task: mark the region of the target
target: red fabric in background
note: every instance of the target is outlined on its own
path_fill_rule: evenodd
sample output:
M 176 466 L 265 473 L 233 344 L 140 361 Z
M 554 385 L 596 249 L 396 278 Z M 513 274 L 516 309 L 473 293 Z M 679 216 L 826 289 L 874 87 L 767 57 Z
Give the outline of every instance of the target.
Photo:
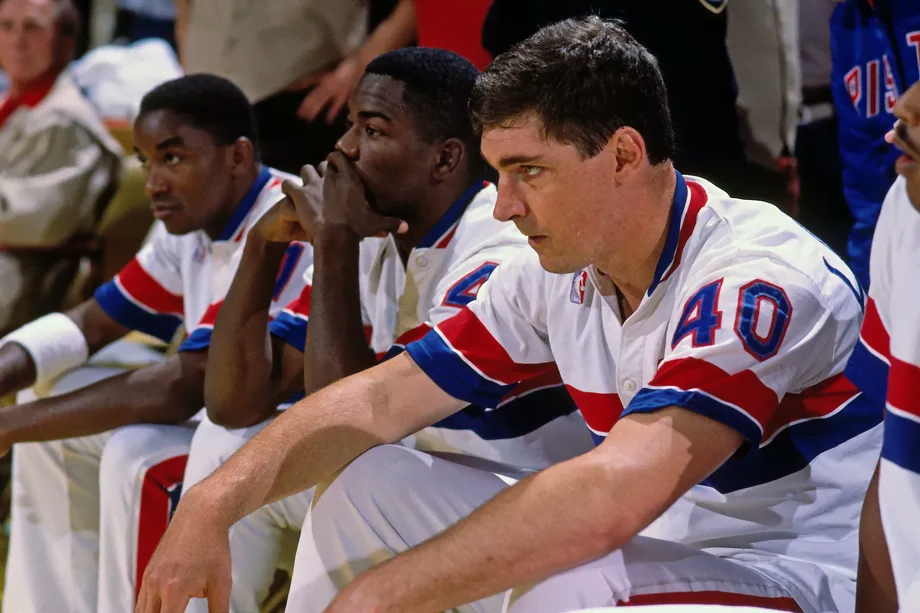
M 6 121 L 20 106 L 24 106 L 28 108 L 33 108 L 39 104 L 47 95 L 53 87 L 57 78 L 51 78 L 49 79 L 43 79 L 23 91 L 21 95 L 17 98 L 0 96 L 0 127 L 2 127 Z
M 466 58 L 481 70 L 491 61 L 491 57 L 481 44 L 482 30 L 483 23 L 492 0 L 415 0 L 418 46 L 440 48 L 450 50 Z

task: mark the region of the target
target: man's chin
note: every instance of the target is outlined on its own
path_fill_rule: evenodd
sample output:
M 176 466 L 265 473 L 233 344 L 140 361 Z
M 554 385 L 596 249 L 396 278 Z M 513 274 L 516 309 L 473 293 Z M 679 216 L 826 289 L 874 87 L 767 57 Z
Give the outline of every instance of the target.
M 535 249 L 542 267 L 548 272 L 554 274 L 571 274 L 583 270 L 585 266 L 579 266 L 576 264 L 559 257 L 554 257 L 548 254 L 542 253 Z
M 914 176 L 905 176 L 906 181 L 906 189 L 909 200 L 915 210 L 920 212 L 920 175 L 920 171 L 917 171 Z
M 168 218 L 162 220 L 165 227 L 169 234 L 179 236 L 191 233 L 199 229 L 188 219 L 176 218 Z

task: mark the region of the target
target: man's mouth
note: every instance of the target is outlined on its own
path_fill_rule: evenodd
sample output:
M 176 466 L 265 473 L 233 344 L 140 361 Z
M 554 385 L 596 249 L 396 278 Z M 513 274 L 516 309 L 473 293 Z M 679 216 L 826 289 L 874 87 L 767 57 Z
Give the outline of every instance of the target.
M 901 156 L 916 164 L 920 163 L 920 149 L 914 141 L 911 136 L 908 125 L 902 121 L 898 121 L 894 128 L 895 135 L 894 144 L 903 151 L 905 155 Z
M 151 209 L 155 218 L 160 219 L 167 217 L 181 210 L 181 206 L 173 203 L 152 203 Z

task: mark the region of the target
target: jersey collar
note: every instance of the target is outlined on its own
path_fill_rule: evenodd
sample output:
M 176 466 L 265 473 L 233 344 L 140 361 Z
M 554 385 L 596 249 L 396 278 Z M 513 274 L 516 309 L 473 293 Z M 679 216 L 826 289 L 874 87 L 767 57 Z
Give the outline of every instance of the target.
M 238 205 L 227 225 L 215 241 L 228 241 L 234 239 L 238 231 L 248 216 L 264 187 L 268 183 L 272 176 L 268 168 L 263 166 L 258 176 L 247 193 Z
M 682 253 L 695 228 L 697 216 L 707 201 L 706 191 L 699 184 L 693 183 L 689 186 L 680 172 L 675 171 L 677 181 L 669 221 L 665 245 L 659 259 L 656 269 L 654 279 L 648 290 L 646 295 L 651 296 L 657 286 L 668 278 L 678 267 L 681 261 Z
M 416 248 L 445 248 L 456 230 L 456 226 L 466 209 L 473 199 L 486 185 L 485 181 L 479 180 L 469 187 L 449 208 L 423 238 Z

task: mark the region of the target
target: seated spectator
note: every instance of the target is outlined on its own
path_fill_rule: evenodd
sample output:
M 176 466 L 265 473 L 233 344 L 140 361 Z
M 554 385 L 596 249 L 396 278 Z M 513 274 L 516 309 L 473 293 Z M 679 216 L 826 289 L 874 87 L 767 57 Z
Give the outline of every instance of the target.
M 80 20 L 70 0 L 0 0 L 0 64 L 10 84 L 4 98 L 0 98 L 0 286 L 0 334 L 57 309 L 76 273 L 81 257 L 92 250 L 92 240 L 88 240 L 118 179 L 120 148 L 70 77 L 62 72 L 72 57 Z

